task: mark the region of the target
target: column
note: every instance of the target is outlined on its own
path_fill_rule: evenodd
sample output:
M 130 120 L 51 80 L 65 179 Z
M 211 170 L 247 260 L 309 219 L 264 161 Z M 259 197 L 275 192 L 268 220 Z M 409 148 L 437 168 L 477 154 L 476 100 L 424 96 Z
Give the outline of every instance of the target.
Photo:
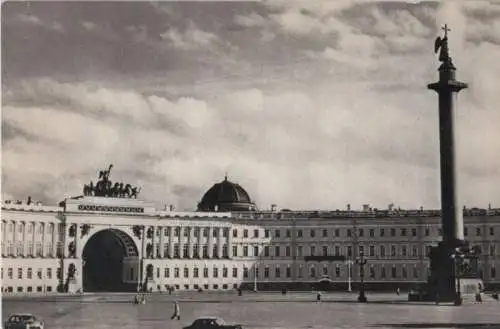
M 28 223 L 25 221 L 23 221 L 22 224 L 24 226 L 23 229 L 23 253 L 24 257 L 28 257 L 29 256 L 28 251 L 28 243 L 27 234 L 29 223 Z
M 51 222 L 52 228 L 52 253 L 51 257 L 56 257 L 57 247 L 57 234 L 56 236 L 57 225 L 55 222 Z
M 213 256 L 213 246 L 212 227 L 208 227 L 208 258 L 212 258 Z
M 152 259 L 157 258 L 157 250 L 156 235 L 157 229 L 156 225 L 154 225 L 152 231 Z
M 33 222 L 33 230 L 32 241 L 33 249 L 35 257 L 38 257 L 37 252 L 36 243 L 37 227 L 36 222 Z
M 174 229 L 171 225 L 168 229 L 169 234 L 168 249 L 168 254 L 169 258 L 173 258 L 174 255 L 173 250 L 173 237 Z
M 217 241 L 217 246 L 218 254 L 219 258 L 222 258 L 223 242 L 223 229 L 224 228 L 220 227 L 216 229 L 218 230 L 218 233 Z
M 13 225 L 13 233 L 12 240 L 13 252 L 14 256 L 17 256 L 17 244 L 16 240 L 17 234 L 17 226 L 15 221 L 12 221 Z
M 139 277 L 141 284 L 144 282 L 145 278 L 145 270 L 144 261 L 146 250 L 147 227 L 146 226 L 142 226 L 143 230 L 142 228 L 141 250 L 140 267 L 140 275 Z
M 192 244 L 193 236 L 193 227 L 189 227 L 188 230 L 188 254 L 189 258 L 193 258 L 193 242 Z
M 2 256 L 6 256 L 8 252 L 7 250 L 8 250 L 7 238 L 8 222 L 6 221 L 2 221 L 3 226 L 2 235 L 2 241 L 4 245 L 4 249 L 2 252 Z
M 202 258 L 203 260 L 203 244 L 204 246 L 203 239 L 203 228 L 201 227 L 197 227 L 198 233 L 197 241 L 198 247 L 198 254 L 201 260 Z
M 178 239 L 179 251 L 181 260 L 184 256 L 184 245 L 183 241 L 184 229 L 186 229 L 182 226 L 180 226 L 179 234 Z
M 164 235 L 165 227 L 161 226 L 159 227 L 160 237 L 160 253 L 158 257 L 160 258 L 164 258 L 165 257 L 164 248 Z
M 75 258 L 80 258 L 80 253 L 79 238 L 80 225 L 79 224 L 75 224 L 75 235 L 74 239 L 75 249 Z
M 232 256 L 233 258 L 232 254 L 232 250 L 233 236 L 232 227 L 229 227 L 228 230 L 227 246 L 228 248 L 228 256 L 231 260 Z
M 63 252 L 64 258 L 68 258 L 68 256 L 69 248 L 68 248 L 70 240 L 69 231 L 70 224 L 65 224 L 63 225 L 64 233 L 64 241 Z
M 43 222 L 41 223 L 42 227 L 42 257 L 45 258 L 46 256 L 45 240 L 46 230 L 46 222 Z

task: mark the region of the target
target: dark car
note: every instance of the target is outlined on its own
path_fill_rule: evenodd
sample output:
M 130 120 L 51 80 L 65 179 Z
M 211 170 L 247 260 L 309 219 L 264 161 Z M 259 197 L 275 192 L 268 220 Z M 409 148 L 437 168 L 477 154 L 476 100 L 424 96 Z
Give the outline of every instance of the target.
M 18 313 L 16 314 L 11 314 L 8 319 L 4 324 L 4 329 L 44 329 L 44 324 L 43 320 L 37 318 L 33 315 L 28 313 Z
M 203 317 L 195 320 L 192 324 L 188 326 L 183 328 L 184 329 L 243 329 L 243 327 L 242 326 L 238 324 L 230 325 L 225 324 L 223 320 L 221 318 L 215 317 Z

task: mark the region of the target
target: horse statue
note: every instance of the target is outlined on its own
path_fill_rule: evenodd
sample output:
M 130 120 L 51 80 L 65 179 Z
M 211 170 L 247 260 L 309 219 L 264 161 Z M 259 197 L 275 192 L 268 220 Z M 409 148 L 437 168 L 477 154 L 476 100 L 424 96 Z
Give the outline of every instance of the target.
M 132 198 L 132 197 L 136 199 L 137 198 L 139 193 L 140 193 L 141 188 L 138 189 L 137 187 L 133 187 L 131 190 L 130 198 Z

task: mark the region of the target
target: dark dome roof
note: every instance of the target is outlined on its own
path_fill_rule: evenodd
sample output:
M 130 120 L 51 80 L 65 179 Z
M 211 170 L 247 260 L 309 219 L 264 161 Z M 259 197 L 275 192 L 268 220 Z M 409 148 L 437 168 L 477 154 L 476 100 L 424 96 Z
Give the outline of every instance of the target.
M 198 211 L 253 211 L 257 210 L 255 205 L 251 200 L 248 194 L 240 185 L 230 182 L 226 177 L 222 182 L 214 184 L 204 195 L 198 206 Z

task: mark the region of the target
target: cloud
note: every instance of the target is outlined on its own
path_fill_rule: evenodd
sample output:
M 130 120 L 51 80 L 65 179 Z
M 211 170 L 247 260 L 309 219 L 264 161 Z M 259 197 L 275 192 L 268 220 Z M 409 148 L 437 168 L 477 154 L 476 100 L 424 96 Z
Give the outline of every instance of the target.
M 195 26 L 192 22 L 184 31 L 180 31 L 175 28 L 171 28 L 161 34 L 161 38 L 171 43 L 175 47 L 182 50 L 191 50 L 207 48 L 211 46 L 216 43 L 220 39 L 215 34 L 201 30 Z
M 96 177 L 97 171 L 113 163 L 112 180 L 129 182 L 143 187 L 141 197 L 161 203 L 175 204 L 178 209 L 193 209 L 204 193 L 228 171 L 230 180 L 241 183 L 262 209 L 273 203 L 291 209 L 342 208 L 349 202 L 355 209 L 366 202 L 380 209 L 391 203 L 404 207 L 439 207 L 439 158 L 437 96 L 425 86 L 437 78 L 438 61 L 433 52 L 433 41 L 443 21 L 451 25 L 450 44 L 458 78 L 469 83 L 469 88 L 459 93 L 457 105 L 458 157 L 461 197 L 468 206 L 483 206 L 500 198 L 500 187 L 495 183 L 500 165 L 500 118 L 496 106 L 500 103 L 498 87 L 500 48 L 492 31 L 496 28 L 495 17 L 485 4 L 472 8 L 459 4 L 400 6 L 396 4 L 362 4 L 306 1 L 302 2 L 266 2 L 210 22 L 198 19 L 166 4 L 163 8 L 188 24 L 162 23 L 156 30 L 147 22 L 128 21 L 123 30 L 130 38 L 117 38 L 117 42 L 133 39 L 141 43 L 138 61 L 149 69 L 128 75 L 95 77 L 81 71 L 74 75 L 56 73 L 47 78 L 31 77 L 3 85 L 3 125 L 3 190 L 19 199 L 28 196 L 56 203 L 65 195 L 79 195 L 83 184 Z M 75 22 L 90 49 L 103 26 L 100 22 L 83 34 L 81 22 Z M 115 56 L 126 56 L 138 44 L 117 43 Z M 169 64 L 159 68 L 142 57 L 145 51 Z M 155 31 L 162 31 L 162 47 L 149 47 Z M 246 28 L 224 30 L 235 23 Z M 123 72 L 132 72 L 133 65 L 124 65 Z M 11 46 L 15 55 L 28 53 Z M 265 47 L 257 47 L 263 38 L 268 41 Z
M 52 31 L 60 32 L 64 32 L 64 29 L 61 23 L 56 21 L 45 21 L 34 15 L 21 13 L 17 15 L 17 21 L 28 26 L 39 27 L 45 28 Z

